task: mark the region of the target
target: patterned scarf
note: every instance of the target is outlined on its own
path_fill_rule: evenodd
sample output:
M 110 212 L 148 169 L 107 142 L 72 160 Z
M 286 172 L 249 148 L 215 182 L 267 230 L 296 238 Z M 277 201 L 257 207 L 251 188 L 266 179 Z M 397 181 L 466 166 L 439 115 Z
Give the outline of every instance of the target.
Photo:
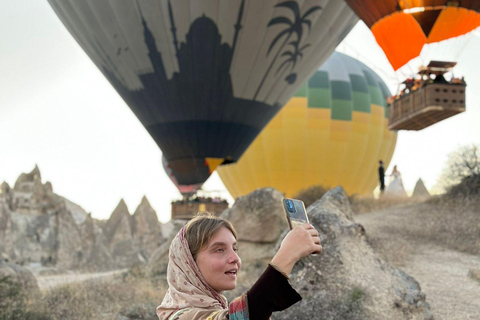
M 217 309 L 219 310 L 228 309 L 227 299 L 222 295 L 216 292 L 206 281 L 202 275 L 192 255 L 185 237 L 186 226 L 184 226 L 172 241 L 169 251 L 169 261 L 167 271 L 167 280 L 169 287 L 167 292 L 160 306 L 157 307 L 157 315 L 160 320 L 166 320 L 173 314 L 179 310 L 190 308 Z

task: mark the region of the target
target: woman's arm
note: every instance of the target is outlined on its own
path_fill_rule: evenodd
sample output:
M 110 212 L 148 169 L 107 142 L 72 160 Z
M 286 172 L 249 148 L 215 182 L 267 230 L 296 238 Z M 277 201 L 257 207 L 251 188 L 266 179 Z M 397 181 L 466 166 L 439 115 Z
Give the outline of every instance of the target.
M 256 320 L 266 320 L 270 318 L 271 314 L 275 311 L 281 311 L 286 309 L 302 299 L 300 295 L 292 288 L 287 278 L 281 272 L 271 265 L 270 264 L 262 275 L 247 293 L 248 307 L 249 319 Z
M 320 254 L 322 249 L 320 242 L 320 239 L 317 230 L 311 225 L 306 223 L 292 229 L 283 240 L 280 248 L 272 260 L 272 264 L 278 267 L 288 276 L 296 262 L 302 258 L 314 253 Z

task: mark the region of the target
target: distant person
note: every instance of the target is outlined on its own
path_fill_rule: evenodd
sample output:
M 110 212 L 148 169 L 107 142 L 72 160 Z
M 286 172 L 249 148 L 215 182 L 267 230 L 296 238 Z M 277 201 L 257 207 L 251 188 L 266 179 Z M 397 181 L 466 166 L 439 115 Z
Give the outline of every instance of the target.
M 448 82 L 445 78 L 443 74 L 440 74 L 436 76 L 433 82 L 436 83 L 448 83 Z
M 412 89 L 413 85 L 414 87 L 414 82 L 412 78 L 408 78 L 405 82 L 406 87 L 406 91 L 407 93 L 411 93 Z
M 388 197 L 395 198 L 407 198 L 408 196 L 404 188 L 400 172 L 398 170 L 396 165 L 395 165 L 390 176 L 390 181 L 391 181 L 385 191 L 384 195 Z
M 300 259 L 314 253 L 320 253 L 322 249 L 318 233 L 313 226 L 307 223 L 297 226 L 286 235 L 272 261 L 251 289 L 241 296 L 228 303 L 222 292 L 235 289 L 237 282 L 237 276 L 241 266 L 241 260 L 237 253 L 237 235 L 230 222 L 218 217 L 201 213 L 191 220 L 178 233 L 170 245 L 167 273 L 167 280 L 169 287 L 161 305 L 156 310 L 159 320 L 235 320 L 245 319 L 268 320 L 273 311 L 281 311 L 301 300 L 301 296 L 290 286 L 288 275 L 296 262 Z
M 383 193 L 385 189 L 385 172 L 382 159 L 381 161 L 380 159 L 379 164 L 378 173 L 379 177 L 380 187 L 380 192 Z

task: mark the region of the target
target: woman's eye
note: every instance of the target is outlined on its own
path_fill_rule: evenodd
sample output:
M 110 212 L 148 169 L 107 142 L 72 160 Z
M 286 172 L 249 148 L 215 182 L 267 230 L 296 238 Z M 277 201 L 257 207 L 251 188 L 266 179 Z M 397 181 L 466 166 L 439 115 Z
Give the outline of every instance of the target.
M 239 248 L 235 247 L 232 249 L 236 252 L 239 250 L 237 249 Z
M 217 252 L 225 252 L 223 251 L 225 250 L 220 248 L 215 251 Z

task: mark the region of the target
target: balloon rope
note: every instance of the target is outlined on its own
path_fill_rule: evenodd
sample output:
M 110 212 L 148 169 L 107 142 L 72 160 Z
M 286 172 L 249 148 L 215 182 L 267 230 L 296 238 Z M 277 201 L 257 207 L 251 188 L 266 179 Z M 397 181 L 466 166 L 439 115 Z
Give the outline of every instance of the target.
M 467 37 L 467 40 L 466 38 L 464 42 L 463 40 L 463 44 L 460 50 L 459 49 L 455 57 L 455 61 L 457 62 L 460 56 L 463 52 L 465 48 L 471 41 L 474 35 L 476 36 L 476 34 L 472 34 L 468 35 L 463 35 L 463 37 Z M 475 30 L 472 32 L 476 32 Z

